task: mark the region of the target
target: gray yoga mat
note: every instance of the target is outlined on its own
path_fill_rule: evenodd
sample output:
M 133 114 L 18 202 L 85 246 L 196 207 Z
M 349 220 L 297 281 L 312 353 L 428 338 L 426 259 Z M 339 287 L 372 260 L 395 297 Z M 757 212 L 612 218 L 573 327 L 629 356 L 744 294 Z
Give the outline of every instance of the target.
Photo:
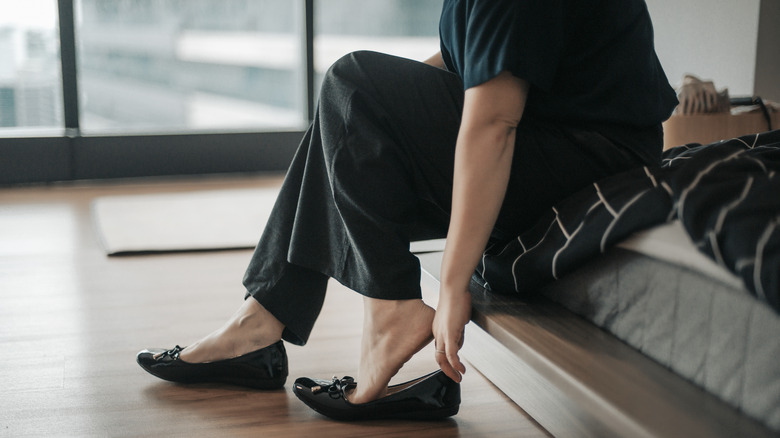
M 278 194 L 278 188 L 262 188 L 258 189 L 240 189 L 103 197 L 95 199 L 92 204 L 93 221 L 101 244 L 108 255 L 136 254 L 166 252 L 199 251 L 255 248 Z M 412 242 L 410 250 L 416 253 L 443 251 L 444 239 L 426 241 Z
M 92 204 L 93 221 L 102 246 L 109 255 L 156 252 L 193 251 L 250 248 L 256 245 L 268 218 L 278 191 L 277 187 L 260 189 L 236 189 L 163 194 L 136 195 L 103 197 L 95 199 Z

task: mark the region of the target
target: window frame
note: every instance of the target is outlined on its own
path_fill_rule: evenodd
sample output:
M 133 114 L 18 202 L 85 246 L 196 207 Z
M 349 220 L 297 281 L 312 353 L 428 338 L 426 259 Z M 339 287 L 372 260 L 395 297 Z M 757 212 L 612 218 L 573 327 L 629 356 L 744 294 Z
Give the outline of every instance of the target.
M 0 185 L 28 184 L 86 180 L 244 172 L 282 171 L 287 168 L 304 131 L 226 131 L 186 132 L 166 134 L 104 134 L 84 135 L 80 130 L 76 35 L 74 0 L 57 0 L 58 6 L 62 80 L 64 127 L 58 135 L 26 136 L 21 135 L 0 137 Z M 305 104 L 308 122 L 313 120 L 315 107 L 314 36 L 314 0 L 298 0 L 304 2 L 304 24 L 303 41 Z

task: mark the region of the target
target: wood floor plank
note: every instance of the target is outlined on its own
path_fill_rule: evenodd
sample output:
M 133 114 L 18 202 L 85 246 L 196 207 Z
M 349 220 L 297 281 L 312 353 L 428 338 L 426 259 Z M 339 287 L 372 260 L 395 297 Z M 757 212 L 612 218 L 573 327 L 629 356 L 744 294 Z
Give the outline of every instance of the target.
M 0 436 L 266 436 L 295 437 L 315 434 L 319 437 L 410 436 L 428 437 L 469 436 L 548 436 L 544 430 L 472 368 L 462 385 L 463 401 L 460 414 L 450 420 L 433 422 L 369 422 L 344 424 L 327 420 L 298 401 L 290 390 L 258 391 L 215 385 L 178 385 L 157 380 L 140 369 L 133 358 L 142 347 L 185 345 L 222 324 L 240 304 L 243 296 L 241 278 L 252 251 L 232 251 L 120 257 L 105 257 L 95 236 L 89 210 L 90 202 L 98 196 L 262 187 L 279 183 L 279 177 L 261 177 L 92 185 L 65 185 L 0 189 L 0 352 Z M 362 314 L 361 297 L 333 282 L 330 286 L 323 311 L 307 347 L 288 346 L 291 375 L 288 388 L 296 376 L 328 377 L 356 373 Z M 430 345 L 403 368 L 393 382 L 408 380 L 437 368 Z

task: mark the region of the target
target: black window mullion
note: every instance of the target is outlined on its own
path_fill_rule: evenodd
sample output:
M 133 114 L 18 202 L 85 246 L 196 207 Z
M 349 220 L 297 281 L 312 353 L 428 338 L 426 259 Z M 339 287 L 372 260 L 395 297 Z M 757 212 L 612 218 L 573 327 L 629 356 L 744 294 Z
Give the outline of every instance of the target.
M 304 44 L 305 52 L 305 72 L 306 102 L 307 120 L 313 121 L 316 102 L 314 90 L 315 89 L 314 46 L 314 0 L 304 0 L 305 4 L 305 34 L 304 36 L 305 40 Z
M 60 37 L 63 99 L 64 119 L 67 136 L 72 137 L 78 136 L 80 132 L 77 67 L 74 4 L 74 0 L 58 0 L 59 23 Z

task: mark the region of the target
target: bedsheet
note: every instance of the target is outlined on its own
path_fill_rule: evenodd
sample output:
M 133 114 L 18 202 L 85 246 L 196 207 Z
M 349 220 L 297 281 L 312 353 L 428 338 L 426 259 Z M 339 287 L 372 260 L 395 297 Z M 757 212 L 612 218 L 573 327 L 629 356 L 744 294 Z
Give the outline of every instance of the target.
M 758 299 L 780 312 L 780 130 L 737 138 L 708 145 L 688 145 L 666 150 L 662 166 L 636 169 L 597 182 L 557 205 L 531 229 L 509 242 L 487 248 L 476 274 L 477 278 L 488 290 L 505 293 L 533 294 L 542 286 L 570 272 L 636 231 L 676 219 L 680 220 L 699 250 L 741 278 L 749 291 Z

